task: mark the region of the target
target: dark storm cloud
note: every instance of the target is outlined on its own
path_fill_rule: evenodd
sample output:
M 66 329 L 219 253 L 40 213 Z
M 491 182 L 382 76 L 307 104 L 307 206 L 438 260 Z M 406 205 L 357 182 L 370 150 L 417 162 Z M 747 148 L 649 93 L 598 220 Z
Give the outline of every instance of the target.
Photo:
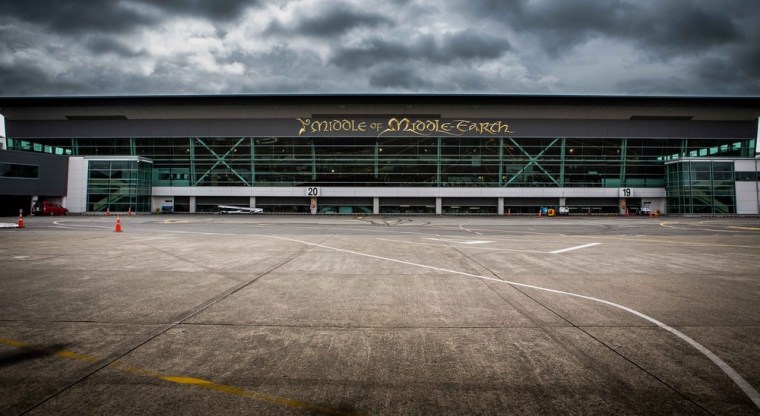
M 123 41 L 104 36 L 100 36 L 96 37 L 93 37 L 86 41 L 85 46 L 91 51 L 96 54 L 101 54 L 112 53 L 124 57 L 130 57 L 145 56 L 146 54 L 145 50 L 134 51 L 129 46 L 124 44 Z
M 616 39 L 631 42 L 651 52 L 665 57 L 675 54 L 692 54 L 741 39 L 741 29 L 726 11 L 724 2 L 706 1 L 655 1 L 651 2 L 622 0 L 583 0 L 558 2 L 518 0 L 503 8 L 500 1 L 475 2 L 475 6 L 462 9 L 480 18 L 494 20 L 522 34 L 536 38 L 542 47 L 551 54 L 570 53 L 568 49 L 596 37 Z M 744 3 L 748 7 L 754 8 L 748 1 Z
M 514 0 L 507 4 L 500 0 L 485 0 L 458 7 L 459 11 L 477 19 L 488 21 L 491 26 L 513 32 L 513 39 L 526 49 L 535 44 L 544 56 L 533 54 L 534 59 L 547 64 L 594 59 L 594 52 L 582 48 L 595 41 L 602 40 L 608 44 L 619 43 L 621 52 L 632 53 L 629 57 L 620 54 L 618 59 L 626 65 L 641 68 L 641 75 L 619 80 L 610 84 L 618 93 L 649 94 L 760 94 L 760 68 L 758 64 L 760 53 L 760 11 L 755 0 L 673 0 L 651 1 L 615 0 L 540 1 Z M 671 66 L 669 73 L 659 73 L 655 68 L 663 63 Z M 614 74 L 598 74 L 600 83 L 614 78 Z M 580 71 L 569 65 L 565 67 L 568 72 Z M 610 58 L 599 55 L 598 59 L 602 61 Z M 578 55 L 578 50 L 584 50 L 585 56 Z
M 146 15 L 129 8 L 125 8 L 121 2 L 115 1 L 69 0 L 64 1 L 54 0 L 40 0 L 28 1 L 4 0 L 0 3 L 0 15 L 2 20 L 15 19 L 44 27 L 47 30 L 63 34 L 78 34 L 92 31 L 111 32 L 123 32 L 132 30 L 136 25 L 155 24 L 158 20 L 154 17 Z
M 368 13 L 350 8 L 350 7 L 342 5 L 321 9 L 318 15 L 300 16 L 293 24 L 285 25 L 277 20 L 272 21 L 264 33 L 271 35 L 296 35 L 326 37 L 339 36 L 357 27 L 376 27 L 382 25 L 393 26 L 393 21 L 385 16 L 375 13 Z
M 460 33 L 448 34 L 439 39 L 431 35 L 421 36 L 415 39 L 390 41 L 382 38 L 373 38 L 369 40 L 362 46 L 339 49 L 331 60 L 333 64 L 346 68 L 374 66 L 379 63 L 393 62 L 422 61 L 438 63 L 443 63 L 459 60 L 471 61 L 489 59 L 496 59 L 510 49 L 510 43 L 504 39 L 473 33 Z
M 176 15 L 187 15 L 206 18 L 215 21 L 220 21 L 233 20 L 239 17 L 247 8 L 258 6 L 259 1 L 243 0 L 163 0 L 159 1 L 141 0 L 137 0 L 142 3 L 152 5 L 161 9 L 167 14 Z
M 43 68 L 30 63 L 27 65 L 10 65 L 0 64 L 0 86 L 4 95 L 31 96 L 54 95 L 81 95 L 83 91 L 89 91 L 90 89 L 85 80 L 55 78 L 51 78 Z
M 400 89 L 412 91 L 428 88 L 433 85 L 428 80 L 417 74 L 415 68 L 394 65 L 390 66 L 385 66 L 376 70 L 369 78 L 369 82 L 370 86 L 382 89 Z
M 469 0 L 421 0 L 378 2 L 355 0 L 292 0 L 276 2 L 237 0 L 65 0 L 0 0 L 0 95 L 177 94 L 256 93 L 417 92 L 599 94 L 760 95 L 760 8 L 755 0 Z
M 239 0 L 164 0 L 160 1 L 136 0 L 130 2 L 111 0 L 100 1 L 84 0 L 36 0 L 30 1 L 0 0 L 0 16 L 3 16 L 42 26 L 48 30 L 65 35 L 77 35 L 90 32 L 121 33 L 129 32 L 138 27 L 160 24 L 167 16 L 185 15 L 225 21 L 236 18 L 248 7 L 257 6 L 257 1 Z

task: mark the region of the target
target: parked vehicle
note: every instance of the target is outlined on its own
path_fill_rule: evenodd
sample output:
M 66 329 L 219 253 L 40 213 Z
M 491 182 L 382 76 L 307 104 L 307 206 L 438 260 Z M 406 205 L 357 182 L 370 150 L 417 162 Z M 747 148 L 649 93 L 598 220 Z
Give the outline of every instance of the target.
M 558 215 L 564 216 L 565 215 L 569 215 L 569 208 L 566 206 L 560 206 L 558 210 Z
M 56 215 L 67 215 L 69 210 L 56 203 L 48 202 L 36 202 L 33 207 L 32 212 L 33 215 L 47 215 L 51 216 Z
M 219 210 L 218 213 L 221 214 L 259 214 L 265 211 L 261 208 L 256 208 L 236 206 L 218 205 Z

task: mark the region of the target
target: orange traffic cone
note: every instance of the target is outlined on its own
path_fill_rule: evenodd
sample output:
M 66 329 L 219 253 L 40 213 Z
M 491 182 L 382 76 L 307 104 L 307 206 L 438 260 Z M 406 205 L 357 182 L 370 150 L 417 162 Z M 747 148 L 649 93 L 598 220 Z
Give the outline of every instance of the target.
M 117 214 L 116 225 L 115 223 L 115 228 L 114 232 L 122 232 L 121 221 L 120 223 L 120 218 Z
M 128 215 L 131 216 L 132 214 L 131 207 L 129 207 L 128 212 L 127 216 Z
M 108 207 L 105 214 L 106 216 L 110 216 L 110 211 Z
M 23 211 L 21 210 L 19 210 L 19 215 L 18 222 L 17 224 L 18 228 L 25 228 L 23 220 Z

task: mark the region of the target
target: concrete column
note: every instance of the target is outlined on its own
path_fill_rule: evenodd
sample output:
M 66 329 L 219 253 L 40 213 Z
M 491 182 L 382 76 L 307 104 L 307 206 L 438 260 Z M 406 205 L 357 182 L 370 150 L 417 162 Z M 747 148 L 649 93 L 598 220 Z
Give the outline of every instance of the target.
M 566 198 L 564 197 L 560 197 L 559 200 L 559 206 L 566 206 Z
M 504 215 L 504 199 L 503 197 L 499 197 L 498 199 L 497 197 L 497 212 L 499 216 Z
M 256 198 L 255 196 L 251 196 L 250 198 L 249 196 L 249 207 L 252 208 L 256 208 Z
M 196 197 L 194 196 L 190 196 L 189 199 L 189 213 L 196 213 Z
M 440 197 L 436 197 L 435 214 L 437 215 L 441 215 L 442 213 L 442 198 Z
M 373 197 L 373 214 L 377 214 L 376 215 L 380 213 L 380 198 L 378 197 Z

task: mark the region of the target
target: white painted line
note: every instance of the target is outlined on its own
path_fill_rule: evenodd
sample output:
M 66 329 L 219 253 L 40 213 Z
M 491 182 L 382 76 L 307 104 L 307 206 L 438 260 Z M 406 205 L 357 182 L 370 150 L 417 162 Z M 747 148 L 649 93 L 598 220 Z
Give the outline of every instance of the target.
M 413 266 L 492 281 L 522 287 L 580 298 L 608 305 L 630 313 L 654 324 L 678 337 L 702 353 L 715 364 L 752 400 L 756 407 L 760 408 L 760 394 L 740 375 L 731 367 L 716 355 L 693 339 L 681 332 L 647 315 L 622 305 L 589 296 L 521 283 L 503 280 L 495 278 L 415 263 L 334 247 L 289 238 L 269 235 L 265 237 L 295 242 L 326 249 Z
M 482 235 L 483 234 L 477 231 L 474 231 L 470 229 L 464 227 L 464 225 L 459 225 L 459 228 L 467 232 L 473 232 L 478 235 Z
M 552 254 L 556 254 L 565 252 L 579 249 L 593 246 L 601 244 L 602 243 L 591 243 L 583 245 L 562 249 L 549 252 Z
M 16 223 L 0 223 L 0 228 L 17 228 L 18 226 L 18 224 Z
M 529 253 L 546 254 L 546 252 L 542 251 L 533 250 L 517 249 L 493 248 L 485 247 L 474 247 L 470 249 L 486 250 L 490 252 L 493 251 L 501 251 L 521 253 Z M 451 247 L 450 245 L 444 244 L 437 244 L 416 242 L 383 238 L 377 237 L 375 238 L 378 240 L 406 244 L 419 245 L 439 247 Z
M 583 295 L 521 283 L 504 280 L 492 277 L 484 276 L 415 263 L 344 249 L 304 241 L 290 238 L 261 234 L 258 236 L 269 238 L 284 240 L 331 250 L 408 265 L 481 279 L 515 286 L 531 288 L 536 290 L 565 295 L 597 302 L 617 308 L 630 313 L 654 324 L 678 337 L 699 351 L 715 364 L 749 397 L 760 410 L 760 394 L 740 375 L 731 367 L 711 351 L 683 333 L 649 316 L 625 306 L 601 299 Z M 173 230 L 142 229 L 143 231 L 166 232 L 178 232 Z M 236 234 L 212 233 L 195 233 L 209 235 L 238 235 Z M 181 233 L 194 233 L 191 231 L 184 231 Z
M 426 238 L 424 239 L 439 241 L 454 243 L 463 244 L 473 245 L 474 244 L 484 244 L 491 243 L 494 241 L 472 240 L 465 240 L 467 241 L 459 240 L 446 239 L 436 238 Z

